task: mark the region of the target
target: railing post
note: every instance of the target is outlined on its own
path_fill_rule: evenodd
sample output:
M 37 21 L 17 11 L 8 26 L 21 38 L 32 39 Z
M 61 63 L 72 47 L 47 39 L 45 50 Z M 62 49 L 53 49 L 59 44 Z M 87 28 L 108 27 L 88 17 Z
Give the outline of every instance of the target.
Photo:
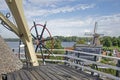
M 65 54 L 66 55 L 68 55 L 68 51 L 66 49 Z M 66 57 L 63 58 L 65 59 L 63 60 L 68 61 L 68 58 Z M 65 65 L 68 65 L 66 64 L 68 63 L 64 62 Z
M 1 75 L 2 79 L 0 79 L 1 80 L 7 80 L 7 74 L 3 74 Z
M 98 69 L 97 64 L 92 64 L 91 68 L 94 69 Z M 97 59 L 97 55 L 96 57 L 95 55 L 93 61 L 95 61 L 96 63 Z M 91 75 L 94 75 L 94 72 L 91 72 Z
M 118 70 L 116 70 L 116 76 L 119 77 L 120 75 L 120 71 Z M 119 67 L 120 67 L 120 60 L 117 60 L 117 62 L 116 66 Z
M 77 57 L 78 59 L 80 55 L 79 53 L 75 53 Z M 79 60 L 75 60 L 75 63 L 78 64 L 79 62 Z M 75 70 L 76 69 L 79 67 L 75 66 Z

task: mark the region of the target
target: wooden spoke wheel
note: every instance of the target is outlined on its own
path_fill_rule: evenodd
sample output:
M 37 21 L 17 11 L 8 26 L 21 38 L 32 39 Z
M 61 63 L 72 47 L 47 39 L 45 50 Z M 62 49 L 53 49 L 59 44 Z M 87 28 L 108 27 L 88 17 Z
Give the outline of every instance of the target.
M 45 57 L 49 58 L 49 55 L 52 54 L 52 49 L 54 48 L 53 39 L 50 32 L 46 27 L 46 22 L 44 25 L 40 24 L 35 24 L 35 23 L 34 21 L 34 26 L 32 26 L 30 30 L 31 32 L 32 38 L 33 36 L 33 41 L 35 45 L 35 51 L 36 53 L 40 52 L 41 53 L 41 57 L 40 55 L 36 57 L 41 58 L 42 56 L 43 62 L 45 62 L 44 58 L 45 58 L 43 54 L 43 53 L 47 52 L 49 54 Z M 50 49 L 47 48 L 45 44 L 46 41 L 50 41 L 51 47 Z M 45 34 L 43 33 L 46 33 L 50 36 L 46 38 L 44 38 L 44 36 Z M 42 51 L 45 50 L 44 52 Z

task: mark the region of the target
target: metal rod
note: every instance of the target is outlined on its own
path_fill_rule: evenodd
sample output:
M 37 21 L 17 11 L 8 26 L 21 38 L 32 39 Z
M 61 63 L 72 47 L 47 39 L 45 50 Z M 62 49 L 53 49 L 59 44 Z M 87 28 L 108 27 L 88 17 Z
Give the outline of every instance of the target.
M 42 45 L 39 46 L 41 52 L 43 63 L 45 66 L 45 61 L 42 49 Z
M 46 27 L 46 23 L 45 23 L 42 30 L 41 34 L 39 39 L 41 40 L 45 29 Z
M 35 21 L 34 23 L 33 21 L 34 25 L 36 34 L 37 40 L 39 37 L 39 35 L 37 29 Z
M 21 39 L 19 42 L 19 52 L 18 50 L 19 56 L 18 56 L 20 60 L 20 51 Z

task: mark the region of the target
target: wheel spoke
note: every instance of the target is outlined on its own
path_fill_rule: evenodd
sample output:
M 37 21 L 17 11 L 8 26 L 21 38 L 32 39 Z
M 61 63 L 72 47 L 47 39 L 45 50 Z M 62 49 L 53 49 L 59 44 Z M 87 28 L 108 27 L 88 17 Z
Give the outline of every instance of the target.
M 35 52 L 37 52 L 39 45 L 37 45 L 35 49 Z
M 42 45 L 39 46 L 42 57 L 43 61 L 44 66 L 45 64 L 45 60 L 42 49 Z
M 31 32 L 32 37 L 36 40 L 37 39 Z
M 46 21 L 45 23 L 42 30 L 41 34 L 39 39 L 41 40 L 45 29 L 46 27 Z
M 33 22 L 34 24 L 36 35 L 37 38 L 38 40 L 39 36 L 37 29 L 35 22 Z
M 49 52 L 49 56 L 51 54 L 53 54 L 49 49 L 42 44 L 41 45 Z

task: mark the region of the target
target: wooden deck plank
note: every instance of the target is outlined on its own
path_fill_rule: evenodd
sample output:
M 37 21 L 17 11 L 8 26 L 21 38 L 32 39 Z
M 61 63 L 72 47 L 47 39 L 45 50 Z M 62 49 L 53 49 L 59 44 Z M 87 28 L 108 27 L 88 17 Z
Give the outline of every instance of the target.
M 7 73 L 7 80 L 14 80 L 13 74 L 9 73 L 8 75 Z
M 53 67 L 48 67 L 55 70 L 59 73 L 56 73 L 61 76 L 65 79 L 68 80 L 68 79 L 71 80 L 79 80 L 79 78 L 78 78 L 73 75 L 72 75 L 69 73 L 65 71 L 60 69 L 61 68 L 57 68 L 57 66 L 51 66 Z
M 29 79 L 30 80 L 35 80 L 35 77 L 31 74 L 29 70 L 23 70 L 26 75 Z
M 91 80 L 98 80 L 98 78 L 89 74 L 83 72 L 79 70 L 77 70 L 73 68 L 71 69 L 72 68 L 64 65 L 59 65 L 55 66 L 58 67 L 58 68 L 67 72 L 70 74 L 71 74 L 82 79 L 88 80 L 86 79 Z
M 60 70 L 56 69 L 56 66 L 52 67 L 54 66 L 51 67 L 48 67 L 49 69 L 55 72 L 55 75 L 59 76 L 61 78 L 62 76 L 63 79 L 60 79 L 63 80 L 64 79 L 64 80 L 68 80 L 69 79 L 70 80 L 72 78 L 72 79 L 73 80 L 77 80 L 71 77 L 71 76 L 65 72 Z
M 18 72 L 21 78 L 21 80 L 29 80 L 29 79 L 25 74 L 23 71 L 24 70 L 21 70 Z M 16 78 L 15 80 L 17 80 Z
M 55 67 L 60 68 L 58 69 L 62 70 L 68 73 L 69 74 L 73 75 L 78 78 L 82 78 L 86 77 L 86 79 L 87 79 L 86 75 L 80 73 L 73 69 L 72 69 L 69 67 L 59 65 Z
M 14 79 L 17 80 L 21 80 L 21 78 L 18 72 L 14 72 L 13 75 L 14 75 Z
M 55 75 L 51 73 L 47 67 L 49 66 L 42 66 L 39 68 L 43 68 L 41 70 L 45 72 L 47 76 L 48 76 L 53 80 L 59 80 Z
M 49 65 L 48 68 L 50 71 L 52 73 L 57 77 L 59 78 L 57 79 L 64 80 L 66 79 L 64 78 L 60 75 L 59 76 L 60 72 L 58 72 L 58 70 L 53 69 L 55 68 L 49 68 Z M 62 74 L 62 73 L 61 72 L 61 74 Z
M 35 80 L 42 80 L 44 79 L 40 76 L 38 75 L 40 74 L 36 73 L 37 72 L 33 69 L 34 70 L 30 70 L 30 72 L 35 78 Z
M 46 65 L 42 65 L 37 67 L 33 67 L 29 69 L 24 69 L 11 73 L 7 74 L 8 79 L 9 78 L 8 80 L 100 80 L 96 78 L 91 76 L 91 75 L 86 74 L 82 72 L 67 66 L 63 65 L 52 64 L 48 64 Z
M 69 71 L 74 74 L 77 74 L 75 75 L 83 78 L 87 78 L 90 80 L 96 80 L 98 78 L 96 77 L 91 75 L 79 70 L 77 70 L 73 68 L 71 70 L 71 67 L 68 67 L 64 65 L 58 65 L 58 68 L 65 70 L 67 70 L 65 71 L 69 73 Z M 88 77 L 86 77 L 86 76 L 87 76 Z
M 48 76 L 40 69 L 39 68 L 39 67 L 36 69 L 35 70 L 39 75 L 43 77 L 44 80 L 53 80 Z
M 50 67 L 49 69 L 50 66 L 47 66 L 47 68 L 49 72 L 50 73 L 55 76 L 58 80 L 65 80 L 62 76 L 58 75 L 58 71 L 54 70 L 53 71 Z

